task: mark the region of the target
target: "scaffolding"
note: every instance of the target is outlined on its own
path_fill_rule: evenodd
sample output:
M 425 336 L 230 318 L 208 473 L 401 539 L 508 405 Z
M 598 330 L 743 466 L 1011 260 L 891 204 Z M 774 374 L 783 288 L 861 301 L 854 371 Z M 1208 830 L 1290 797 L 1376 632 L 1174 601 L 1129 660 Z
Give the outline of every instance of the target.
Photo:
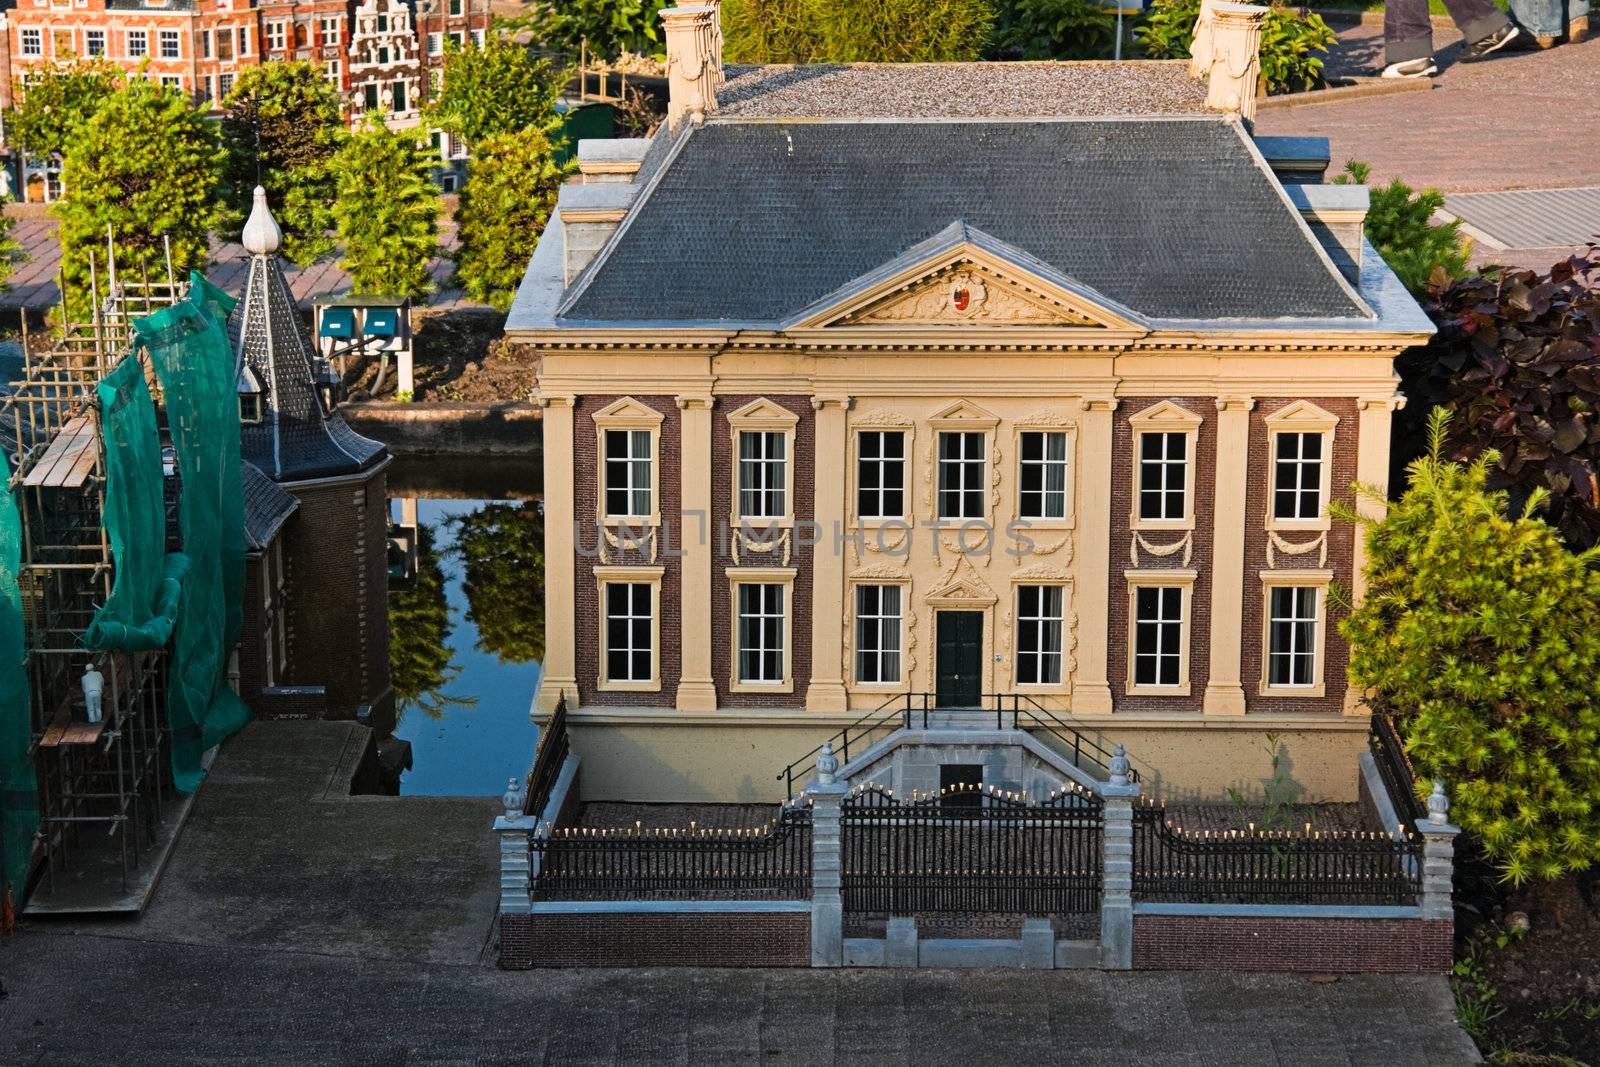
M 120 851 L 122 890 L 159 831 L 163 803 L 171 793 L 170 740 L 165 716 L 168 650 L 98 652 L 82 647 L 82 635 L 113 587 L 114 563 L 104 521 L 106 458 L 95 386 L 126 357 L 142 360 L 147 381 L 155 381 L 147 356 L 133 354 L 131 320 L 175 303 L 184 296 L 168 257 L 165 280 L 118 278 L 114 248 L 108 240 L 104 265 L 90 255 L 91 322 L 68 323 L 65 276 L 58 275 L 62 330 L 47 352 L 34 354 L 23 317 L 23 373 L 0 404 L 0 435 L 11 459 L 11 481 L 21 521 L 22 555 L 18 579 L 22 591 L 33 760 L 38 780 L 45 875 L 50 888 L 80 850 L 110 844 Z M 91 723 L 83 676 L 92 667 L 102 681 L 100 719 Z

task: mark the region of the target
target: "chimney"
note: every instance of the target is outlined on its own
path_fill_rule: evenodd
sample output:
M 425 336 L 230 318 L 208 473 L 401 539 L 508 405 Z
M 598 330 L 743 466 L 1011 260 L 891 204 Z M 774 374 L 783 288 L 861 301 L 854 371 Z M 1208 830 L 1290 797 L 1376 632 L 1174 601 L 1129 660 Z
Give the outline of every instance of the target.
M 1207 106 L 1220 111 L 1239 114 L 1246 124 L 1253 123 L 1259 71 L 1259 54 L 1262 19 L 1267 10 L 1264 6 L 1215 0 L 1203 0 L 1200 17 L 1197 21 L 1190 70 L 1192 75 L 1208 80 Z
M 1368 186 L 1353 184 L 1285 184 L 1284 189 L 1289 199 L 1309 225 L 1314 235 L 1345 278 L 1359 287 L 1364 237 L 1364 221 L 1370 205 Z
M 717 107 L 716 90 L 723 81 L 720 0 L 712 0 L 706 3 L 673 7 L 661 11 L 666 47 L 669 96 L 667 120 L 670 133 L 679 130 L 685 120 L 697 124 Z

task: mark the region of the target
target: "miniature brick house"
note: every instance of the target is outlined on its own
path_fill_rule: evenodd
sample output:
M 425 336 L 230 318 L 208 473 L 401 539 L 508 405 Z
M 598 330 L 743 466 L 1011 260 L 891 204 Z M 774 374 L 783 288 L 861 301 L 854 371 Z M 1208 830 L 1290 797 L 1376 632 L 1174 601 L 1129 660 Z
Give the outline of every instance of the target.
M 394 713 L 388 661 L 386 448 L 353 432 L 320 393 L 320 362 L 306 335 L 276 254 L 282 237 L 259 189 L 241 241 L 252 257 L 244 293 L 229 319 L 229 333 L 237 359 L 249 544 L 246 580 L 246 621 L 240 665 L 241 694 L 258 714 L 346 718 L 371 713 L 380 724 Z
M 1351 800 L 1367 719 L 1346 679 L 1337 590 L 1360 594 L 1361 537 L 1329 505 L 1357 506 L 1351 483 L 1386 484 L 1396 356 L 1433 327 L 1360 232 L 1366 189 L 1320 184 L 1327 146 L 1251 137 L 1259 10 L 1223 3 L 1198 53 L 1244 59 L 1189 69 L 1182 63 L 721 68 L 717 4 L 664 11 L 672 97 L 668 123 L 651 141 L 579 145 L 581 180 L 568 186 L 529 266 L 506 330 L 538 351 L 544 420 L 548 651 L 535 714 L 565 700 L 586 799 L 762 801 L 784 793 L 774 773 L 843 726 L 901 698 L 944 708 L 988 707 L 994 694 L 1018 694 L 1128 747 L 1151 786 L 1197 797 L 1260 781 L 1265 735 L 1278 734 L 1307 799 Z

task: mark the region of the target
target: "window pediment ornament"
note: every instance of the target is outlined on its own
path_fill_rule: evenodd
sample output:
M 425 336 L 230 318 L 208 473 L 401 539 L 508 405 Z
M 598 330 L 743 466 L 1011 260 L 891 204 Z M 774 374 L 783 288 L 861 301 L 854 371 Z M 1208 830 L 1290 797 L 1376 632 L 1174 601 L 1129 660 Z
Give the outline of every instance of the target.
M 728 421 L 734 428 L 747 430 L 760 429 L 782 430 L 791 428 L 798 424 L 799 418 L 795 413 L 765 398 L 760 398 L 745 405 L 728 415 Z
M 1058 300 L 970 260 L 961 260 L 912 282 L 843 319 L 839 325 L 924 325 L 1055 326 L 1105 328 L 1105 324 L 1062 300 Z
M 878 563 L 859 568 L 850 575 L 852 581 L 909 581 L 911 576 L 903 567 L 888 563 Z
M 1170 401 L 1161 401 L 1129 416 L 1129 422 L 1135 429 L 1156 430 L 1178 430 L 1199 427 L 1203 421 L 1202 417 Z
M 965 556 L 960 556 L 939 586 L 927 594 L 924 599 L 929 606 L 992 605 L 999 601 L 994 591 L 973 568 Z
M 596 411 L 593 418 L 596 423 L 613 428 L 658 428 L 664 420 L 662 413 L 632 397 L 628 396 L 617 400 Z
M 1306 400 L 1298 400 L 1284 406 L 1265 416 L 1264 420 L 1270 429 L 1290 429 L 1298 431 L 1333 430 L 1340 421 L 1339 417 Z
M 976 430 L 996 427 L 1000 420 L 996 415 L 973 403 L 963 400 L 939 410 L 929 417 L 928 421 L 930 425 L 939 430 Z
M 853 428 L 860 429 L 893 428 L 911 428 L 914 424 L 914 420 L 905 414 L 884 408 L 874 408 L 857 413 L 851 421 Z

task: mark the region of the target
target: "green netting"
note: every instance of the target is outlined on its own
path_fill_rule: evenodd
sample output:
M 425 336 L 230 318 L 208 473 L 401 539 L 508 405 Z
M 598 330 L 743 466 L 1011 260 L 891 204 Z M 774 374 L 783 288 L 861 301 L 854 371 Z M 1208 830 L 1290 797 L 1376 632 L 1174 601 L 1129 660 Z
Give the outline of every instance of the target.
M 172 763 L 176 788 L 190 792 L 200 784 L 202 754 L 245 723 L 250 713 L 227 683 L 227 661 L 241 630 L 245 542 L 239 418 L 233 361 L 225 330 L 226 317 L 235 302 L 194 271 L 188 300 L 134 322 L 137 343 L 147 349 L 161 385 L 181 482 L 179 518 L 190 569 L 182 587 L 175 632 L 168 711 L 172 737 Z
M 30 749 L 31 734 L 29 688 L 25 664 L 24 624 L 19 579 L 21 532 L 18 510 L 9 487 L 9 469 L 4 456 L 0 454 L 0 900 L 7 895 L 20 902 L 39 818 L 38 795 Z
M 142 650 L 164 647 L 172 632 L 181 594 L 181 582 L 188 565 L 186 556 L 164 553 L 166 533 L 163 493 L 163 469 L 156 413 L 139 359 L 127 357 L 97 385 L 106 467 L 106 495 L 103 516 L 115 562 L 115 579 L 112 591 L 83 636 L 83 646 L 93 650 Z

